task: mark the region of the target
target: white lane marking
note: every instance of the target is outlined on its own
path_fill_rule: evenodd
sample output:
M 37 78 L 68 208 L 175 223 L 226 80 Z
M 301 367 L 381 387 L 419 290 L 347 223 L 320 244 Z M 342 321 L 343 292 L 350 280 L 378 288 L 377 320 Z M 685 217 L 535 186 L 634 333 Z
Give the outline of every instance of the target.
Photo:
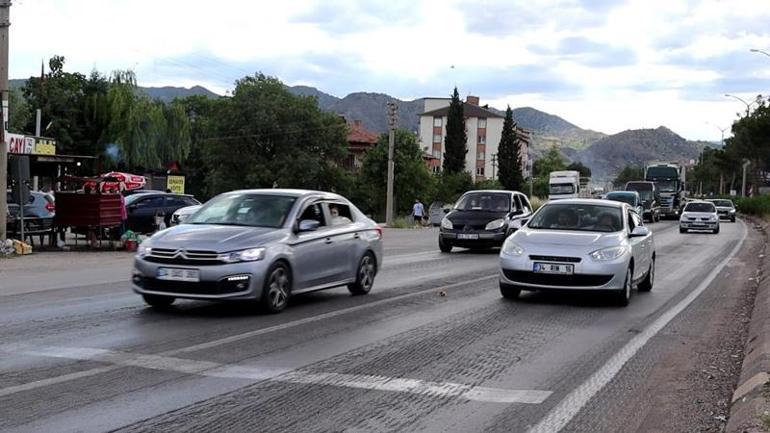
M 158 356 L 170 356 L 212 348 L 250 338 L 299 326 L 335 317 L 373 307 L 434 292 L 445 290 L 461 286 L 498 278 L 497 274 L 468 280 L 449 285 L 396 296 L 318 315 L 296 320 L 282 324 L 234 335 L 220 339 L 159 353 Z M 26 391 L 42 387 L 100 374 L 121 368 L 120 364 L 111 366 L 95 368 L 74 373 L 35 381 L 20 385 L 0 389 L 0 396 L 10 395 L 17 392 Z M 0 352 L 11 353 L 18 353 L 26 346 L 18 344 L 0 345 Z
M 289 370 L 269 369 L 244 365 L 230 365 L 211 362 L 155 355 L 150 355 L 90 348 L 52 347 L 22 349 L 20 353 L 26 355 L 40 356 L 113 363 L 118 365 L 177 372 L 217 378 L 248 379 L 255 381 L 267 380 L 286 383 L 329 386 L 416 394 L 439 398 L 462 398 L 468 400 L 491 403 L 509 403 L 541 404 L 552 392 L 538 390 L 516 390 L 482 387 L 449 382 L 438 382 L 404 378 L 394 378 L 385 376 Z
M 617 375 L 622 368 L 643 346 L 674 318 L 690 305 L 711 283 L 725 266 L 735 255 L 739 251 L 747 236 L 747 227 L 742 223 L 743 235 L 729 255 L 718 264 L 696 288 L 681 301 L 663 314 L 640 333 L 634 337 L 599 369 L 595 372 L 584 382 L 570 393 L 539 422 L 527 431 L 530 433 L 547 433 L 557 432 L 566 426 L 595 395 Z

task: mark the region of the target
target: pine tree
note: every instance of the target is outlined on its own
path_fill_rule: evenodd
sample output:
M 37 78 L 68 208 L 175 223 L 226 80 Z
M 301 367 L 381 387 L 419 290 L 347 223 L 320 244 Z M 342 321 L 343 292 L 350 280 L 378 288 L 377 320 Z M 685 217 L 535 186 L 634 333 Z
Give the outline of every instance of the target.
M 523 178 L 521 168 L 521 163 L 520 140 L 516 131 L 516 125 L 513 120 L 512 111 L 509 105 L 507 108 L 497 155 L 499 170 L 499 180 L 503 187 L 508 190 L 520 190 L 523 183 Z
M 447 174 L 459 173 L 465 170 L 465 160 L 467 152 L 467 138 L 464 115 L 463 102 L 460 100 L 457 88 L 455 87 L 450 104 L 447 118 L 445 144 L 445 153 L 443 165 L 443 169 Z

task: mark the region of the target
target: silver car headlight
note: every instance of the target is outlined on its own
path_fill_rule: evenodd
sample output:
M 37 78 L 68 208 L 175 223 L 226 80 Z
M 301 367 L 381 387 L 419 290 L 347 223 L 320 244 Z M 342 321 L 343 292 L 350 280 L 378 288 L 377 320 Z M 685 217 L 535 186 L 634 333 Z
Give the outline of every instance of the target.
M 137 249 L 137 256 L 142 257 L 144 257 L 150 254 L 152 249 L 144 243 L 140 243 Z
M 590 253 L 589 255 L 593 260 L 600 261 L 609 261 L 614 260 L 621 257 L 628 251 L 628 247 L 624 246 L 616 246 L 614 247 L 604 248 Z
M 503 254 L 513 256 L 520 256 L 524 253 L 524 249 L 519 245 L 514 242 L 509 237 L 503 244 L 501 251 Z
M 730 208 L 729 213 L 732 213 L 730 214 L 736 213 L 736 209 L 731 209 Z
M 441 228 L 449 230 L 452 230 L 453 228 L 453 224 L 447 217 L 443 218 L 441 224 Z
M 222 254 L 219 255 L 220 260 L 229 263 L 245 262 L 258 261 L 264 259 L 265 255 L 266 249 L 262 247 L 263 248 L 256 248 Z
M 497 230 L 501 228 L 505 225 L 505 219 L 501 218 L 497 219 L 490 222 L 485 226 L 485 230 Z

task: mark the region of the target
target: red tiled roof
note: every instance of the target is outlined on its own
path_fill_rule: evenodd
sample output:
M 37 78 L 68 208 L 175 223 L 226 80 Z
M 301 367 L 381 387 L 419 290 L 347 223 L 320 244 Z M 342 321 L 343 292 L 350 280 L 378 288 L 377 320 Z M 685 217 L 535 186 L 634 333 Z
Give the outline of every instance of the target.
M 366 130 L 360 122 L 355 122 L 349 125 L 349 131 L 347 137 L 347 141 L 350 143 L 361 143 L 374 145 L 377 144 L 379 138 L 378 134 L 370 131 Z

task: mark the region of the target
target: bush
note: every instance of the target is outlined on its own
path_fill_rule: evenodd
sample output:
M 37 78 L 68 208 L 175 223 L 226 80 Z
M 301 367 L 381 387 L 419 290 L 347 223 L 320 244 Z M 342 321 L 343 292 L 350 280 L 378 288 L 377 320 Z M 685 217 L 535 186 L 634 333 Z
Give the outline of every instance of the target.
M 770 195 L 762 195 L 760 196 L 735 199 L 735 203 L 738 210 L 742 213 L 750 215 L 760 216 L 762 217 L 770 215 Z
M 529 200 L 533 208 L 533 212 L 539 209 L 545 202 L 546 201 L 538 197 L 530 197 Z

